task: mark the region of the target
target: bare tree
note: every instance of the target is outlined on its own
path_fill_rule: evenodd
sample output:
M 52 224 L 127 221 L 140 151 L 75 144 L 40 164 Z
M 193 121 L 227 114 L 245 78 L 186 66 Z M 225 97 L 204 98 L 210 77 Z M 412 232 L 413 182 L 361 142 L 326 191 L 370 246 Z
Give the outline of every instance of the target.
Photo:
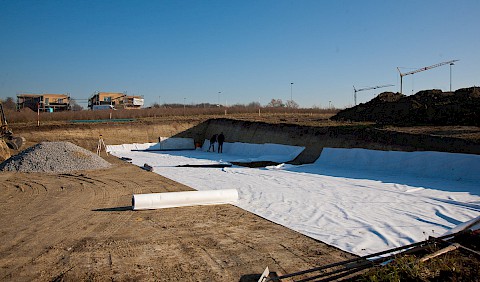
M 272 99 L 267 105 L 267 107 L 283 107 L 286 105 L 284 105 L 282 100 L 280 99 Z
M 255 102 L 251 102 L 245 107 L 250 108 L 260 108 L 261 106 L 262 105 L 258 102 L 253 101 Z
M 78 104 L 75 99 L 70 99 L 70 107 L 72 111 L 79 111 L 83 110 L 83 107 Z
M 155 102 L 150 106 L 153 108 L 161 108 L 161 105 L 159 103 Z
M 289 108 L 298 109 L 299 107 L 298 103 L 297 103 L 293 100 L 288 100 L 286 106 Z
M 5 101 L 2 102 L 3 106 L 5 109 L 14 110 L 16 109 L 16 103 L 14 99 L 15 98 L 9 97 L 7 97 Z

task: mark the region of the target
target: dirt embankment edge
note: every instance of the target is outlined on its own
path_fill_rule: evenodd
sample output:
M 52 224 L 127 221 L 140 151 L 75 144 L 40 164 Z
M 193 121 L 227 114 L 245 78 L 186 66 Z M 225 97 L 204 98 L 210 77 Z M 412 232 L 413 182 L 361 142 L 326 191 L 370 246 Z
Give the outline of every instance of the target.
M 273 143 L 300 146 L 304 146 L 305 150 L 292 162 L 296 164 L 309 163 L 316 161 L 324 147 L 343 148 L 360 148 L 380 150 L 417 151 L 438 151 L 458 153 L 480 154 L 480 141 L 458 138 L 453 135 L 436 135 L 426 132 L 407 132 L 392 128 L 377 127 L 372 125 L 306 126 L 291 124 L 246 121 L 226 118 L 216 118 L 218 119 L 198 120 L 173 122 L 169 121 L 150 123 L 129 123 L 85 125 L 70 125 L 34 128 L 17 129 L 17 135 L 25 137 L 29 146 L 44 141 L 68 141 L 95 152 L 98 142 L 98 138 L 101 134 L 107 145 L 135 143 L 157 142 L 159 137 L 187 137 L 192 138 L 197 142 L 202 143 L 213 135 L 222 132 L 226 135 L 226 142 L 265 143 Z
M 316 161 L 324 147 L 345 148 L 360 148 L 380 150 L 419 151 L 438 151 L 458 153 L 480 154 L 480 142 L 447 136 L 437 136 L 429 134 L 423 134 L 403 132 L 372 126 L 361 125 L 316 127 L 287 124 L 272 124 L 261 122 L 253 122 L 222 118 L 208 120 L 176 135 L 176 137 L 189 137 L 194 138 L 196 142 L 201 142 L 213 135 L 222 132 L 226 135 L 226 142 L 265 143 L 273 143 L 300 146 L 304 146 L 305 150 L 292 162 L 296 164 L 310 163 Z

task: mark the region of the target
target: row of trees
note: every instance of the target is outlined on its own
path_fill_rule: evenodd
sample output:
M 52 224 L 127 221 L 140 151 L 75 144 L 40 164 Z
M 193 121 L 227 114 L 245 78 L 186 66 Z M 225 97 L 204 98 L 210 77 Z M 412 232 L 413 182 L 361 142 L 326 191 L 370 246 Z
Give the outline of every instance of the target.
M 280 107 L 295 108 L 295 109 L 299 108 L 299 105 L 293 100 L 287 100 L 285 104 L 283 102 L 281 99 L 272 99 L 267 105 L 267 107 L 272 107 L 276 108 Z
M 156 102 L 150 107 L 155 108 L 174 108 L 187 107 L 192 108 L 190 107 L 201 108 L 210 108 L 223 107 L 223 105 L 206 103 L 203 103 L 191 105 L 186 105 L 175 103 L 177 104 L 165 104 L 161 105 Z M 281 99 L 272 99 L 265 107 L 272 108 L 280 108 L 284 107 L 298 109 L 299 107 L 298 103 L 292 100 L 287 100 L 285 104 Z M 242 108 L 262 108 L 261 104 L 258 102 L 251 102 L 247 104 L 237 104 L 231 105 L 231 107 Z

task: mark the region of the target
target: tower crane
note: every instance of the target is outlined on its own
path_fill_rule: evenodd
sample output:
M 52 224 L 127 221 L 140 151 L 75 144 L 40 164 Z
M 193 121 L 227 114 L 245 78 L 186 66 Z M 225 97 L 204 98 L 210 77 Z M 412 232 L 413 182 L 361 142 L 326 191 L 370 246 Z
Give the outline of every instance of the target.
M 426 67 L 421 68 L 416 70 L 404 73 L 401 73 L 400 69 L 398 66 L 397 69 L 400 75 L 400 92 L 402 95 L 403 77 L 405 76 L 428 70 L 434 68 L 449 64 L 454 64 L 452 63 L 456 62 L 460 60 L 450 60 L 452 61 L 443 62 Z
M 388 85 L 383 85 L 379 86 L 369 87 L 358 89 L 355 88 L 355 86 L 353 86 L 354 90 L 354 99 L 355 107 L 357 104 L 357 92 L 368 90 L 376 89 L 381 88 L 393 86 L 395 86 L 390 84 Z

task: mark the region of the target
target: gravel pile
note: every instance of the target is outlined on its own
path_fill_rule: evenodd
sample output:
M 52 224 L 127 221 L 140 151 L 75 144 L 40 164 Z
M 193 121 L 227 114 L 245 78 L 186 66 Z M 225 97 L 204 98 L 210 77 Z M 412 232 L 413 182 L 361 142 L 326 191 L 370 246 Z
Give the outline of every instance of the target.
M 63 173 L 81 170 L 90 170 L 107 168 L 112 165 L 99 156 L 87 150 L 69 142 L 42 142 L 29 148 L 10 158 L 0 164 L 0 171 L 36 172 L 57 173 Z

